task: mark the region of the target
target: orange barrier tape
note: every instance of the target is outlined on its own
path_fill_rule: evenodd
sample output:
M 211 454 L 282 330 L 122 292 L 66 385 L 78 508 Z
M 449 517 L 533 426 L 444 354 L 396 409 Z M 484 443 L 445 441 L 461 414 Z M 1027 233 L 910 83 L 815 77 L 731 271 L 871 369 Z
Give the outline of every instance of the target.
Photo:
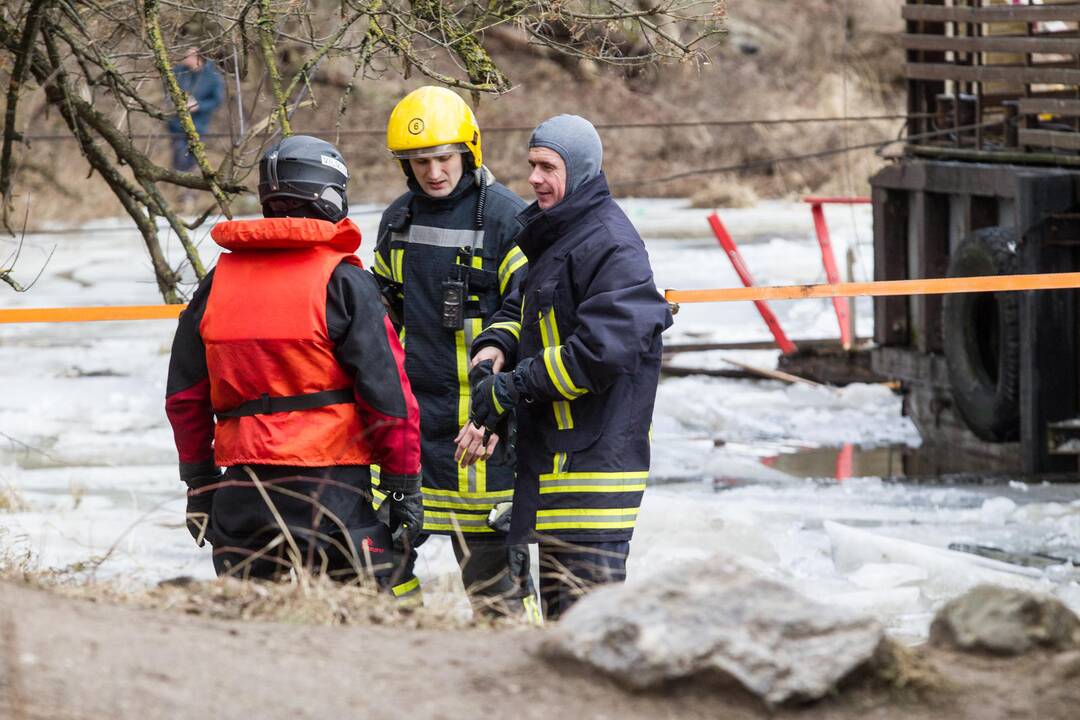
M 675 303 L 694 303 L 869 296 L 886 296 L 1063 289 L 1080 289 L 1080 272 L 884 281 L 854 283 L 689 290 L 667 289 L 664 294 L 667 301 Z M 86 322 L 132 320 L 175 319 L 188 306 L 180 304 L 170 305 L 0 309 L 0 323 Z
M 0 323 L 34 323 L 81 322 L 132 320 L 175 319 L 186 306 L 185 304 L 171 304 L 169 305 L 134 306 L 108 306 L 53 308 L 34 308 L 0 309 Z
M 1080 288 L 1080 272 L 903 280 L 810 285 L 688 290 L 667 290 L 664 297 L 671 303 L 694 303 L 844 297 L 915 295 Z

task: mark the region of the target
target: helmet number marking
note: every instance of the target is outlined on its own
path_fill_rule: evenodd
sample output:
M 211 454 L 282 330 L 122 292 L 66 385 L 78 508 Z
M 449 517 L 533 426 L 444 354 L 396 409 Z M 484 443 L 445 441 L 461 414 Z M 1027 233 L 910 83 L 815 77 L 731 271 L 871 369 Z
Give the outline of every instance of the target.
M 419 135 L 424 130 L 425 126 L 424 121 L 420 118 L 413 118 L 408 125 L 408 129 L 411 134 L 415 135 Z

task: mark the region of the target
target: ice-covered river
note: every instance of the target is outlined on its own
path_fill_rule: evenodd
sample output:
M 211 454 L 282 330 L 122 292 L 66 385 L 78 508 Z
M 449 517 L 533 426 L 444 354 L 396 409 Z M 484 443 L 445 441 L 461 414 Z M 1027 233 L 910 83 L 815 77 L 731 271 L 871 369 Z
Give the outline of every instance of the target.
M 1069 564 L 1034 571 L 946 550 L 950 544 L 983 545 L 1080 559 L 1080 493 L 1075 486 L 901 484 L 867 476 L 835 481 L 785 473 L 790 454 L 807 448 L 917 446 L 918 433 L 900 411 L 900 398 L 882 386 L 856 385 L 838 389 L 700 377 L 665 379 L 660 388 L 654 425 L 653 475 L 632 546 L 630 582 L 639 582 L 658 569 L 718 552 L 731 553 L 814 597 L 878 614 L 899 637 L 923 637 L 934 606 L 982 580 L 1052 591 L 1080 612 L 1080 586 Z M 0 548 L 9 555 L 30 554 L 44 567 L 67 567 L 93 560 L 97 577 L 144 583 L 183 574 L 211 578 L 209 551 L 196 548 L 182 525 L 183 495 L 162 402 L 173 321 L 0 326 L 0 507 Z M 159 303 L 142 240 L 124 223 L 97 222 L 86 233 L 28 236 L 15 275 L 28 282 L 55 245 L 55 252 L 33 290 L 20 296 L 0 287 L 0 307 Z M 673 200 L 629 200 L 623 204 L 649 245 L 659 287 L 734 287 L 739 281 L 707 228 L 705 213 Z M 800 203 L 763 203 L 753 208 L 722 213 L 757 281 L 770 284 L 820 282 L 825 278 L 808 208 Z M 683 306 L 667 342 L 756 340 L 770 337 L 752 304 Z M 848 246 L 855 248 L 854 278 L 872 276 L 871 215 L 867 206 L 828 208 L 827 215 L 841 266 Z M 837 337 L 837 323 L 828 300 L 779 303 L 773 307 L 789 335 L 799 338 Z M 450 576 L 454 560 L 445 541 L 423 545 L 420 571 L 424 580 Z M 775 352 L 725 352 L 685 355 L 679 362 L 720 367 L 725 357 L 771 367 Z M 360 255 L 368 263 L 378 214 L 362 206 L 353 214 L 367 238 Z M 858 300 L 858 334 L 872 333 L 871 303 Z M 207 262 L 216 255 L 208 236 L 201 246 Z M 462 597 L 448 595 L 440 601 L 464 604 Z M 0 257 L 15 246 L 4 240 Z M 168 254 L 181 256 L 175 241 Z

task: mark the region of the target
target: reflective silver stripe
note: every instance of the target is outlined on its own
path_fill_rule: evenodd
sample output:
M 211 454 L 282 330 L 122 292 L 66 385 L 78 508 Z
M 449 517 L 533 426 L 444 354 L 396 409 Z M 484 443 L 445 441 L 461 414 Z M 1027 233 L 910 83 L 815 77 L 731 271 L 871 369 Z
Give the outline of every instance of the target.
M 541 489 L 564 487 L 587 487 L 624 488 L 618 491 L 639 491 L 645 488 L 646 479 L 609 478 L 599 479 L 584 479 L 564 478 L 548 480 L 540 477 Z
M 441 512 L 427 511 L 425 514 L 425 527 L 432 525 L 438 526 L 443 525 L 458 525 L 462 527 L 480 527 L 487 528 L 487 513 L 477 514 L 471 514 L 464 512 L 457 511 L 451 512 Z
M 484 330 L 501 330 L 509 333 L 516 339 L 520 339 L 520 331 L 521 327 L 519 322 L 514 321 L 504 321 L 491 324 Z
M 498 276 L 500 288 L 500 294 L 504 293 L 506 286 L 513 275 L 516 271 L 527 265 L 527 259 L 522 251 L 515 245 L 507 253 L 500 265 L 498 269 Z
M 481 319 L 466 318 L 464 322 L 464 335 L 465 355 L 457 361 L 466 363 L 466 377 L 468 373 L 468 364 L 472 354 L 471 350 L 478 330 L 482 330 L 482 323 Z M 467 492 L 476 493 L 478 489 L 477 478 L 478 465 L 487 462 L 482 459 L 467 467 Z M 471 391 L 467 385 L 465 389 L 470 397 L 468 401 L 471 406 Z
M 537 529 L 547 526 L 555 526 L 559 525 L 574 526 L 587 522 L 591 525 L 601 525 L 624 526 L 637 520 L 637 513 L 628 511 L 620 515 L 549 515 L 537 514 Z
M 414 225 L 409 228 L 408 236 L 401 236 L 406 242 L 431 246 L 456 248 L 463 247 L 472 247 L 479 251 L 483 247 L 484 239 L 484 231 L 471 229 L 452 229 Z
M 381 253 L 377 252 L 376 251 L 374 259 L 374 272 L 379 275 L 390 280 L 392 273 L 388 263 Z
M 569 403 L 566 401 L 556 401 L 552 403 L 555 416 L 557 428 L 563 430 L 573 429 L 574 425 Z
M 568 399 L 574 399 L 583 395 L 588 391 L 577 387 L 571 380 L 560 355 L 563 345 L 552 347 L 544 349 L 544 361 L 549 377 L 558 392 Z
M 513 490 L 499 491 L 480 494 L 476 496 L 468 496 L 448 491 L 437 491 L 426 488 L 422 489 L 424 500 L 436 502 L 440 501 L 456 503 L 466 505 L 490 505 L 503 500 L 509 500 L 513 494 Z

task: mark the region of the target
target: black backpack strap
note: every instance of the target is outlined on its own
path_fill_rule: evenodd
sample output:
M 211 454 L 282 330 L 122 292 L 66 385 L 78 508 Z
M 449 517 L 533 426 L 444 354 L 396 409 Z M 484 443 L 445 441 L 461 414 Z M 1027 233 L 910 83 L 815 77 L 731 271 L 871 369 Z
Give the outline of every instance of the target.
M 299 395 L 272 397 L 264 393 L 257 399 L 245 402 L 236 407 L 229 410 L 214 412 L 219 417 L 238 417 L 313 409 L 337 404 L 354 403 L 355 399 L 352 388 L 343 388 Z

